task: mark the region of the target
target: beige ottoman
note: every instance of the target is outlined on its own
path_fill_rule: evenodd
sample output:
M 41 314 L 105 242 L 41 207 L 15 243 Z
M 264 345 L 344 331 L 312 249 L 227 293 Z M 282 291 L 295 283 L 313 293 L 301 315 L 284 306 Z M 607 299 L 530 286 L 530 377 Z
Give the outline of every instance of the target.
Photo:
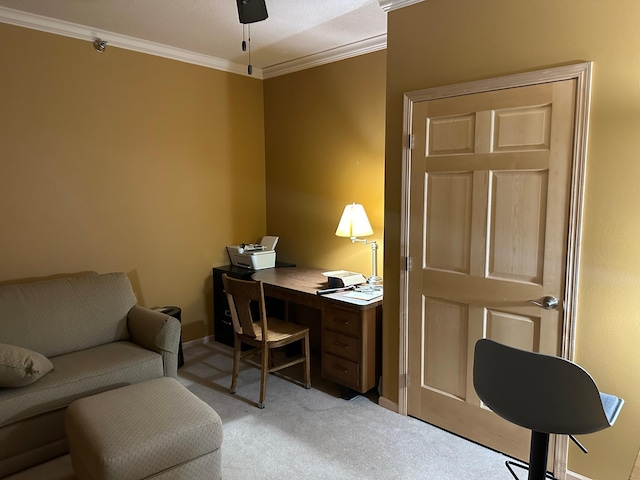
M 79 480 L 135 480 L 151 478 L 160 479 L 221 479 L 221 467 L 222 422 L 217 413 L 173 378 L 160 378 L 112 390 L 77 400 L 68 407 L 65 420 L 73 468 Z

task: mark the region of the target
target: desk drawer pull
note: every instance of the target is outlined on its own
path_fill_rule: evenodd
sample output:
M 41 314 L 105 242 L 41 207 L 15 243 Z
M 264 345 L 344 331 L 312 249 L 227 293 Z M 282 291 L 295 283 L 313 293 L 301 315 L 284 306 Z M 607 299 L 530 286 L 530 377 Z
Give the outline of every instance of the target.
M 351 311 L 345 311 L 342 309 L 338 309 L 332 306 L 329 306 L 326 311 L 325 316 L 325 327 L 332 330 L 355 337 L 361 336 L 359 332 L 361 321 L 360 314 L 357 310 Z
M 322 337 L 322 351 L 325 353 L 331 354 L 341 359 L 355 363 L 359 362 L 360 343 L 359 339 L 328 330 L 324 330 Z
M 326 321 L 326 328 L 334 331 L 352 336 L 359 336 L 359 322 L 355 321 L 352 319 L 339 318 L 333 317 L 329 317 Z
M 341 372 L 345 374 L 349 372 L 350 371 L 338 365 L 335 365 L 334 363 L 333 368 L 334 369 Z
M 359 364 L 329 353 L 322 353 L 322 377 L 336 382 L 341 385 L 346 386 L 355 390 L 361 391 L 361 381 L 359 377 L 361 369 Z M 348 352 L 352 352 L 351 348 Z

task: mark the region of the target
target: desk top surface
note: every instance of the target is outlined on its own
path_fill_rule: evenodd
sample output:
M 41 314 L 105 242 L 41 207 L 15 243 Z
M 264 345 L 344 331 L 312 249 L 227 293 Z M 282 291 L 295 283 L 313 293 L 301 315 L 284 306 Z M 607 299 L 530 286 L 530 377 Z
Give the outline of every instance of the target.
M 344 302 L 360 306 L 368 306 L 381 304 L 382 300 L 381 298 L 371 301 L 362 300 L 345 297 L 348 292 L 337 292 L 321 296 L 317 296 L 317 290 L 328 288 L 328 278 L 322 274 L 327 270 L 314 268 L 296 267 L 290 267 L 288 268 L 275 268 L 256 271 L 251 277 L 255 280 L 261 281 L 265 284 L 293 291 L 311 295 L 318 298 L 329 299 L 340 302 Z
M 319 289 L 327 288 L 328 282 L 327 277 L 321 274 L 326 270 L 313 268 L 295 267 L 290 267 L 286 268 L 275 268 L 256 271 L 252 276 L 253 279 L 261 281 L 266 284 L 288 289 L 316 295 L 316 291 Z

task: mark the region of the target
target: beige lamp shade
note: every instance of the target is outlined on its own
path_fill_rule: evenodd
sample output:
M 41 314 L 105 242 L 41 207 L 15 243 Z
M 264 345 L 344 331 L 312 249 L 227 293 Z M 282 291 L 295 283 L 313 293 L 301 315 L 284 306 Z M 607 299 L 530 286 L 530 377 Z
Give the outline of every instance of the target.
M 365 211 L 363 205 L 354 203 L 346 206 L 341 217 L 335 235 L 341 237 L 356 237 L 372 235 L 374 233 Z

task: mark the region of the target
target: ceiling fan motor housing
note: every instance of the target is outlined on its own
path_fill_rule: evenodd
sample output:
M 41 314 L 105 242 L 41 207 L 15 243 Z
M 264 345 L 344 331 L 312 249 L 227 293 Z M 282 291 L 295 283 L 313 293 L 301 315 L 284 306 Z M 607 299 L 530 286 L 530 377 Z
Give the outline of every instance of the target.
M 253 23 L 265 20 L 268 16 L 265 0 L 237 0 L 237 5 L 240 23 L 245 24 Z

